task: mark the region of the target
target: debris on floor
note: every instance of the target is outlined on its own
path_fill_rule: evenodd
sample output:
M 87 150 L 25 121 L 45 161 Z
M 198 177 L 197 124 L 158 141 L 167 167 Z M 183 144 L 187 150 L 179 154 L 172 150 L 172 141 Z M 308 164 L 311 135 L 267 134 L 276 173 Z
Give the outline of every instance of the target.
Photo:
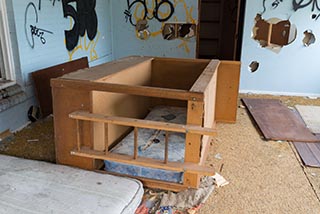
M 229 183 L 224 177 L 217 173 L 213 176 L 214 181 L 217 186 L 218 187 L 222 187 L 229 184 Z
M 13 136 L 13 134 L 9 131 L 11 130 L 5 130 L 4 132 L 0 133 L 0 143 L 2 143 L 12 140 Z
M 217 174 L 215 176 L 209 177 L 203 177 L 200 185 L 199 189 L 189 189 L 176 193 L 169 191 L 160 191 L 150 189 L 146 190 L 144 196 L 143 201 L 140 206 L 134 214 L 147 214 L 151 213 L 160 214 L 174 213 L 189 214 L 196 214 L 200 209 L 206 201 L 214 189 L 214 185 L 221 186 L 227 185 L 228 183 L 221 175 Z
M 47 117 L 48 118 L 41 119 L 29 125 L 25 128 L 13 134 L 8 138 L 0 143 L 0 154 L 8 155 L 22 158 L 29 159 L 44 161 L 55 163 L 55 149 L 53 133 L 53 120 L 51 116 Z

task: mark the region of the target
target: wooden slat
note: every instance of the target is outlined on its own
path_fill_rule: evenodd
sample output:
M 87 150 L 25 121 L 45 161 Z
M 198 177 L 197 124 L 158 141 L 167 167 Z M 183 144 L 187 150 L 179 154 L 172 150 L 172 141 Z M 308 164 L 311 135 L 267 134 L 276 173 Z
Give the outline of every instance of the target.
M 161 88 L 145 86 L 129 85 L 109 83 L 103 82 L 99 82 L 80 80 L 73 80 L 63 79 L 51 79 L 51 86 L 54 87 L 67 88 L 79 90 L 94 91 L 100 91 L 118 93 L 135 95 L 153 97 L 172 99 L 181 100 L 203 100 L 204 97 L 202 93 L 196 92 L 191 92 L 187 90 L 171 89 L 165 88 Z
M 194 134 L 203 135 L 216 136 L 216 129 L 204 128 L 197 125 L 185 125 L 170 123 L 155 121 L 136 119 L 123 117 L 109 116 L 102 115 L 98 114 L 94 114 L 87 112 L 81 111 L 77 111 L 70 114 L 69 113 L 69 117 L 73 119 L 89 121 L 107 123 L 118 125 L 134 127 L 142 128 L 157 129 L 174 132 L 186 133 L 190 133 Z
M 78 120 L 76 120 L 76 124 L 77 138 L 77 150 L 80 151 L 81 147 L 81 124 L 82 122 Z
M 107 157 L 103 152 L 91 150 L 92 149 L 82 148 L 80 152 L 76 150 L 71 151 L 71 155 L 90 158 L 105 160 L 117 162 L 127 164 L 153 168 L 160 169 L 175 171 L 180 172 L 185 172 L 195 173 L 203 175 L 210 176 L 214 175 L 214 171 L 212 168 L 198 165 L 199 164 L 184 162 L 186 163 L 173 162 L 169 162 L 166 164 L 162 161 L 148 158 L 138 157 L 137 159 L 133 159 L 133 157 L 128 155 L 123 155 L 110 153 Z
M 193 92 L 204 92 L 208 86 L 212 78 L 217 71 L 218 68 L 220 63 L 219 60 L 211 60 L 207 67 L 205 69 L 197 80 L 192 87 L 190 91 Z
M 170 132 L 166 131 L 165 136 L 165 152 L 164 163 L 167 164 L 168 162 L 168 157 L 169 143 L 169 133 Z
M 136 126 L 134 129 L 134 159 L 136 160 L 138 157 L 138 129 Z
M 265 138 L 269 140 L 282 140 L 298 142 L 316 142 L 318 141 L 317 137 L 312 134 L 307 128 L 301 119 L 292 111 L 286 106 L 282 104 L 279 100 L 269 99 L 242 99 L 244 103 L 260 129 Z
M 104 123 L 104 129 L 105 139 L 104 137 L 105 143 L 105 154 L 107 155 L 109 152 L 109 133 L 108 135 L 109 131 L 109 125 L 108 123 Z

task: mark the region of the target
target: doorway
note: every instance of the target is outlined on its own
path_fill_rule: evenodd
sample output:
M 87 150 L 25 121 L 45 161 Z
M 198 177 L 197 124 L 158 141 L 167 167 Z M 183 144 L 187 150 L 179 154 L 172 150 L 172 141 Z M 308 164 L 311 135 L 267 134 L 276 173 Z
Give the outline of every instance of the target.
M 198 58 L 209 59 L 232 60 L 240 60 L 241 50 L 241 46 L 243 27 L 244 20 L 245 0 L 200 0 L 200 33 L 198 39 Z

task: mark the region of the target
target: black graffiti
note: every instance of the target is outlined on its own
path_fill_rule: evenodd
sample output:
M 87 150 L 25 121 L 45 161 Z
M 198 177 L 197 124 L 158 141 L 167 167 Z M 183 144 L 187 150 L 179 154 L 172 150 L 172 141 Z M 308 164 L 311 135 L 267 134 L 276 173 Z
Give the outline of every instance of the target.
M 311 5 L 312 4 L 311 12 L 314 12 L 316 10 L 320 11 L 320 9 L 319 5 L 318 0 L 310 0 L 304 1 L 306 0 L 299 0 L 297 3 L 297 0 L 293 0 L 293 7 L 294 11 L 296 11 L 302 9 Z
M 32 37 L 33 39 L 35 35 L 37 37 L 41 39 L 42 44 L 46 44 L 46 40 L 44 36 L 45 33 L 53 34 L 53 32 L 49 31 L 44 29 L 38 28 L 34 25 L 35 26 L 31 25 L 30 26 Z
M 38 12 L 34 3 L 32 2 L 30 2 L 27 6 L 25 12 L 25 24 L 24 22 L 25 32 L 26 38 L 28 43 L 32 49 L 36 46 L 35 45 L 34 37 L 38 37 L 40 40 L 42 44 L 46 44 L 45 33 L 53 34 L 53 32 L 40 28 L 39 28 L 35 25 L 29 25 L 29 28 L 27 23 L 28 17 L 28 12 L 31 10 L 35 11 L 34 12 L 35 23 L 38 23 Z
M 282 4 L 283 0 L 276 0 L 274 1 L 273 1 L 272 5 L 273 9 L 276 9 L 280 4 L 281 2 Z
M 74 24 L 71 30 L 65 30 L 66 46 L 67 50 L 71 51 L 77 46 L 79 38 L 84 36 L 87 31 L 88 40 L 93 40 L 97 33 L 98 22 L 97 15 L 95 10 L 96 4 L 96 0 L 62 0 L 63 6 L 63 12 L 65 18 L 70 17 L 73 19 Z M 76 5 L 76 10 L 70 3 L 75 1 Z
M 38 6 L 39 12 L 41 10 L 42 0 L 39 0 Z M 60 1 L 59 2 L 62 0 L 50 0 L 48 1 L 52 2 L 52 6 L 55 6 L 56 1 Z
M 154 4 L 153 13 L 151 16 L 148 12 L 147 0 L 135 0 L 130 3 L 130 0 L 127 0 L 127 10 L 125 10 L 124 15 L 125 13 L 126 22 L 130 21 L 129 22 L 134 26 L 137 24 L 133 17 L 132 13 L 133 9 L 139 6 L 142 6 L 143 10 L 143 16 L 142 16 L 144 20 L 147 19 L 151 20 L 154 19 L 158 20 L 160 22 L 164 22 L 170 19 L 174 13 L 175 9 L 173 3 L 169 0 L 154 0 Z M 161 7 L 165 7 L 165 6 L 169 7 L 169 12 L 166 16 L 162 17 L 160 14 L 160 11 Z

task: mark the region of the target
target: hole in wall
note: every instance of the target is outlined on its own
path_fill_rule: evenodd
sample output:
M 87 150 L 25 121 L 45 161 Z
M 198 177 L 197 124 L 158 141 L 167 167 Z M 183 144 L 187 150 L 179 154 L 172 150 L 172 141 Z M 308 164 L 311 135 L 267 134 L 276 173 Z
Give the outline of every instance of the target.
M 315 36 L 312 32 L 311 30 L 307 30 L 305 31 L 304 32 L 303 45 L 307 47 L 311 45 L 312 44 L 314 44 L 316 40 Z
M 196 25 L 194 24 L 187 23 L 183 24 L 179 23 L 166 23 L 163 28 L 162 31 L 163 38 L 166 40 L 172 40 L 180 38 L 188 39 L 196 36 Z
M 280 51 L 282 47 L 290 44 L 296 39 L 297 29 L 295 25 L 288 20 L 283 20 L 276 18 L 272 18 L 265 21 L 260 14 L 257 14 L 255 18 L 255 24 L 253 28 L 252 33 L 253 33 L 252 38 L 258 42 L 262 48 L 267 48 L 276 52 Z
M 252 73 L 256 72 L 258 69 L 260 64 L 258 64 L 260 63 L 256 61 L 252 61 L 249 66 L 249 71 Z
M 136 25 L 135 28 L 137 33 L 137 37 L 142 40 L 147 40 L 150 36 L 151 34 L 149 30 L 147 29 L 149 28 L 148 21 L 144 19 L 143 20 L 139 20 Z

